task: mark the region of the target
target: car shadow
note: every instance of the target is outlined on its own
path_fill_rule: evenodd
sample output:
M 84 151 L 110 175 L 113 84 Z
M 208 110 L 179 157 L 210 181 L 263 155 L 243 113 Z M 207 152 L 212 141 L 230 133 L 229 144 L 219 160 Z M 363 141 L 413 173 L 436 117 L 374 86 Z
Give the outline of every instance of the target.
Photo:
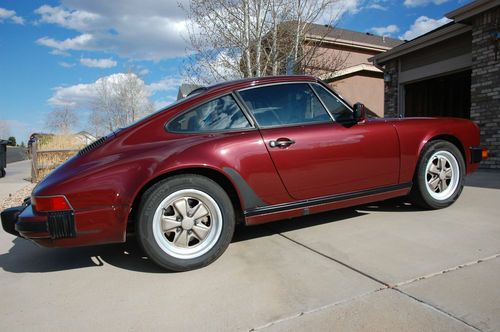
M 21 238 L 13 238 L 11 247 L 7 253 L 0 255 L 0 268 L 6 271 L 16 273 L 42 273 L 84 268 L 99 268 L 107 264 L 118 268 L 145 273 L 172 273 L 158 267 L 146 257 L 135 238 L 131 235 L 125 243 L 73 248 L 42 248 L 29 241 Z M 232 242 L 235 243 L 274 235 L 279 233 L 331 223 L 344 221 L 353 222 L 355 218 L 369 214 L 374 211 L 407 212 L 416 211 L 416 208 L 400 200 L 389 200 L 381 202 L 351 208 L 347 208 L 311 215 L 279 221 L 272 223 L 247 227 L 241 224 L 236 227 Z

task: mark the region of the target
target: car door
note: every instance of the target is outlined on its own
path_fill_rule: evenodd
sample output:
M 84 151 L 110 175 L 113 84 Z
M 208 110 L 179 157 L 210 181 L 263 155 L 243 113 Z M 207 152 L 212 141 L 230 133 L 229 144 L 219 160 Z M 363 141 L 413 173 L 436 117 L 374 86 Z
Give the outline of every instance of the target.
M 399 173 L 399 148 L 395 129 L 383 121 L 365 121 L 361 123 L 347 125 L 334 121 L 335 117 L 341 120 L 353 113 L 340 99 L 320 85 L 305 83 L 290 83 L 251 88 L 239 91 L 240 96 L 259 126 L 261 134 L 279 175 L 290 195 L 297 200 L 307 199 L 359 191 L 397 184 Z

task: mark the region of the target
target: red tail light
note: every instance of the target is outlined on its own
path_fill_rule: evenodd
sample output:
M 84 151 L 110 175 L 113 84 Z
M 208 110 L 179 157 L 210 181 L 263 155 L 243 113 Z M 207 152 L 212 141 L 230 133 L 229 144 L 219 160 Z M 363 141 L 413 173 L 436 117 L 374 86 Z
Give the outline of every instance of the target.
M 50 196 L 48 197 L 32 197 L 31 201 L 33 206 L 36 211 L 40 212 L 63 211 L 72 210 L 72 209 L 65 196 Z

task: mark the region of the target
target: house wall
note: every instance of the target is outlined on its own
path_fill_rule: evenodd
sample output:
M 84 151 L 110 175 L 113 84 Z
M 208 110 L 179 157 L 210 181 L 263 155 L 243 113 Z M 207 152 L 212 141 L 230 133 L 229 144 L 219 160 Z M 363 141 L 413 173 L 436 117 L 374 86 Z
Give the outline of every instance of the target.
M 327 72 L 332 72 L 332 62 L 335 65 L 333 69 L 339 70 L 362 64 L 370 64 L 372 63 L 367 59 L 381 52 L 379 51 L 367 50 L 354 47 L 348 47 L 328 44 L 318 48 L 315 52 L 314 57 L 314 63 L 310 64 L 315 68 L 309 68 L 312 70 L 312 74 L 318 76 Z M 304 47 L 304 52 L 311 52 L 311 46 L 306 44 Z
M 382 74 L 374 75 L 367 74 L 365 75 L 354 75 L 328 84 L 345 99 L 350 103 L 353 104 L 357 102 L 361 102 L 372 111 L 381 117 L 384 117 L 384 86 Z
M 471 99 L 470 118 L 479 126 L 481 133 L 481 144 L 489 149 L 490 155 L 488 159 L 480 164 L 480 168 L 487 168 L 500 169 L 500 46 L 498 41 L 494 42 L 494 35 L 498 30 L 498 22 L 500 22 L 500 8 L 497 7 L 476 16 L 470 21 L 471 30 L 464 34 L 449 39 L 439 44 L 400 57 L 389 61 L 385 65 L 385 73 L 391 75 L 392 80 L 384 86 L 384 100 L 385 118 L 404 114 L 404 86 L 408 83 L 445 75 L 464 70 L 471 70 Z
M 489 148 L 490 154 L 489 159 L 481 163 L 481 167 L 489 168 L 500 169 L 500 48 L 499 41 L 494 42 L 493 38 L 493 34 L 498 32 L 498 22 L 500 22 L 500 9 L 498 7 L 477 16 L 473 19 L 472 42 L 472 63 L 471 86 L 471 119 L 475 121 L 479 126 L 481 131 L 481 144 Z

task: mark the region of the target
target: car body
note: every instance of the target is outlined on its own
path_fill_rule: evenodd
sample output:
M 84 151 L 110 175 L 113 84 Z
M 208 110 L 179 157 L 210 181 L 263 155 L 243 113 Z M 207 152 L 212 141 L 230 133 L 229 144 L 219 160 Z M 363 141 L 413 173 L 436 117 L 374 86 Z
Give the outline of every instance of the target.
M 414 186 L 420 159 L 431 142 L 443 142 L 454 147 L 450 158 L 460 160 L 454 167 L 457 189 L 442 205 L 427 206 L 434 208 L 450 205 L 459 196 L 464 175 L 474 171 L 483 157 L 478 128 L 472 121 L 452 118 L 424 118 L 368 119 L 364 117 L 362 105 L 350 106 L 318 79 L 308 76 L 282 76 L 239 80 L 202 89 L 182 100 L 128 127 L 112 133 L 89 145 L 50 174 L 34 188 L 31 201 L 22 207 L 2 214 L 5 229 L 47 247 L 62 247 L 124 242 L 127 234 L 139 220 L 151 218 L 154 211 L 146 213 L 149 198 L 156 189 L 161 197 L 173 194 L 169 189 L 187 183 L 193 178 L 193 189 L 199 181 L 222 189 L 230 200 L 230 213 L 218 208 L 225 194 L 201 189 L 185 197 L 198 197 L 211 212 L 210 217 L 217 221 L 218 215 L 227 223 L 241 222 L 252 225 L 408 195 Z M 187 198 L 162 209 L 171 209 L 181 235 L 187 233 L 184 246 L 194 237 L 196 220 L 184 217 L 176 209 L 180 206 L 188 211 L 200 207 Z M 166 267 L 179 270 L 199 267 L 208 264 L 206 260 L 183 268 L 173 264 L 159 264 Z M 444 167 L 436 175 L 436 183 L 447 185 L 437 177 L 446 178 Z M 143 242 L 151 241 L 152 234 L 146 234 L 151 225 L 144 227 Z M 435 165 L 428 163 L 427 170 L 439 167 L 440 161 L 436 159 Z M 173 179 L 180 179 L 177 184 L 169 183 Z M 162 195 L 160 185 L 167 186 Z M 188 261 L 199 256 L 186 256 Z

